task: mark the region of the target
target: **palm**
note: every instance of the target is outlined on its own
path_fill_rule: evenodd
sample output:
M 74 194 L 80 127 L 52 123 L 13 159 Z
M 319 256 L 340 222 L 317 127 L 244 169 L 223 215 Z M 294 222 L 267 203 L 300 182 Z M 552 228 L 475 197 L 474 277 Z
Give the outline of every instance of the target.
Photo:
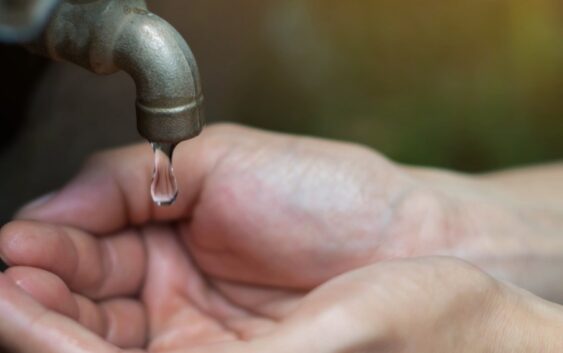
M 196 348 L 224 341 L 247 340 L 269 332 L 291 309 L 297 299 L 301 297 L 300 293 L 280 289 L 263 287 L 259 284 L 245 284 L 225 281 L 209 275 L 197 268 L 189 256 L 186 248 L 181 245 L 179 237 L 170 226 L 149 229 L 145 231 L 149 252 L 146 280 L 142 290 L 141 301 L 146 309 L 150 330 L 150 339 L 149 346 L 152 351 L 164 352 L 176 349 L 185 349 Z

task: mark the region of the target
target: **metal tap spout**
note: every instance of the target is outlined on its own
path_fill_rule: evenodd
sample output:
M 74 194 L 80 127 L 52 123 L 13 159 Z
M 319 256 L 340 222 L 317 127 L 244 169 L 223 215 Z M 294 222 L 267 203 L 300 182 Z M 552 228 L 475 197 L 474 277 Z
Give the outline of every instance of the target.
M 197 65 L 193 55 L 186 42 L 176 30 L 164 20 L 149 12 L 144 0 L 66 0 L 59 6 L 40 39 L 29 45 L 31 49 L 57 60 L 72 62 L 98 74 L 110 74 L 120 70 L 127 72 L 135 81 L 137 90 L 136 107 L 138 129 L 141 135 L 151 142 L 175 144 L 181 141 L 197 136 L 202 130 L 204 123 L 202 107 L 203 97 Z

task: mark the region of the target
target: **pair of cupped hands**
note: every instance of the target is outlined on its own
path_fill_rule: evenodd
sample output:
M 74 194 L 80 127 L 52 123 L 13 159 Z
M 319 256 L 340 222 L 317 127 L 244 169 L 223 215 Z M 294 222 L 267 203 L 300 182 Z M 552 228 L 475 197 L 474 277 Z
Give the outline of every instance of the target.
M 528 243 L 497 224 L 505 213 L 501 202 L 492 202 L 487 188 L 478 181 L 444 172 L 402 167 L 361 146 L 270 133 L 229 125 L 209 127 L 199 138 L 179 145 L 174 160 L 180 195 L 173 207 L 159 208 L 151 202 L 149 189 L 153 158 L 147 144 L 100 153 L 89 160 L 77 177 L 62 189 L 25 207 L 0 232 L 0 257 L 12 267 L 0 276 L 0 347 L 19 353 L 146 352 L 208 353 L 242 353 L 501 352 L 506 339 L 512 347 L 524 347 L 521 332 L 528 332 L 518 319 L 533 328 L 545 318 L 536 312 L 550 312 L 553 305 L 509 284 L 498 281 L 464 259 L 510 280 L 510 271 L 499 265 L 507 255 L 524 253 Z M 484 229 L 503 229 L 497 235 Z

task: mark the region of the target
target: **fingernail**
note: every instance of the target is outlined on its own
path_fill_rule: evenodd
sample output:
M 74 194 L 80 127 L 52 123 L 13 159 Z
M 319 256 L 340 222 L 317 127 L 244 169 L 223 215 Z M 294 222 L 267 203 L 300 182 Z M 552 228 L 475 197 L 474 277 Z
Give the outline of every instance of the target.
M 55 196 L 56 192 L 51 192 L 23 206 L 16 214 L 18 214 L 18 215 L 22 213 L 31 211 L 40 207 L 46 204 L 47 203 Z

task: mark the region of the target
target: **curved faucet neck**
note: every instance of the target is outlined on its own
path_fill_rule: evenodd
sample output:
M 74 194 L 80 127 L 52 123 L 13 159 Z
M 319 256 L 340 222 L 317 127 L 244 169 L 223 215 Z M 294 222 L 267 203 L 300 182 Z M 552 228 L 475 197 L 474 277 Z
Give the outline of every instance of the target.
M 43 54 L 56 60 L 72 62 L 98 74 L 109 74 L 122 70 L 130 74 L 136 83 L 137 91 L 137 122 L 139 133 L 151 142 L 168 143 L 175 143 L 197 136 L 203 128 L 204 121 L 202 108 L 203 98 L 198 68 L 193 55 L 186 42 L 174 28 L 161 18 L 149 12 L 145 0 L 67 0 L 62 2 L 49 23 L 40 40 L 29 45 L 30 50 Z

